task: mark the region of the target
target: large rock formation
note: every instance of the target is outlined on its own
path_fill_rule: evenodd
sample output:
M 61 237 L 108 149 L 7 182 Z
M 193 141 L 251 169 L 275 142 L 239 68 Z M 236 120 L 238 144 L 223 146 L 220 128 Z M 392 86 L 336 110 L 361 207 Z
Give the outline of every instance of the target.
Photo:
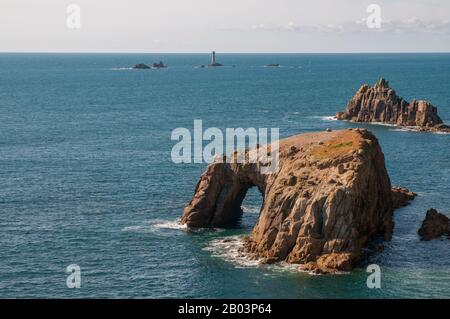
M 389 177 L 386 170 L 382 151 L 376 138 L 369 131 L 361 129 L 339 131 L 331 131 L 293 136 L 280 141 L 279 148 L 279 164 L 277 172 L 265 175 L 260 172 L 261 162 L 239 164 L 232 160 L 228 163 L 217 162 L 209 165 L 197 184 L 193 198 L 184 210 L 181 222 L 191 227 L 224 227 L 235 221 L 242 213 L 241 204 L 249 187 L 257 186 L 264 198 L 260 213 L 259 219 L 252 232 L 245 240 L 243 251 L 266 262 L 285 261 L 290 263 L 307 264 L 308 269 L 324 272 L 350 269 L 360 258 L 362 249 L 375 235 L 381 235 L 387 240 L 391 238 L 393 227 L 392 213 L 396 206 L 403 206 L 411 197 L 396 196 L 395 204 Z M 251 157 L 257 149 L 252 149 L 245 153 Z M 408 191 L 397 188 L 395 194 Z M 235 152 L 233 159 L 240 154 Z
M 372 87 L 366 84 L 362 85 L 347 105 L 345 111 L 336 113 L 336 118 L 340 120 L 347 120 L 355 122 L 378 122 L 413 128 L 413 129 L 423 131 L 439 131 L 450 132 L 450 127 L 443 124 L 437 113 L 437 108 L 428 102 L 420 100 L 418 101 L 414 100 L 410 103 L 397 96 L 395 91 L 391 88 L 386 80 L 382 78 Z
M 426 241 L 441 237 L 441 236 L 446 235 L 450 238 L 450 219 L 446 216 L 442 214 L 437 212 L 438 211 L 432 208 L 427 211 L 425 220 L 423 222 L 421 227 L 418 232 L 421 239 Z

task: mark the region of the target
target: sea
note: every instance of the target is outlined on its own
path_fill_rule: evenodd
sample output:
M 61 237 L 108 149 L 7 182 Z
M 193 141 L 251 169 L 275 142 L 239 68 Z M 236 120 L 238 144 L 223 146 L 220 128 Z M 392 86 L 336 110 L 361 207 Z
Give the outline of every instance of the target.
M 450 54 L 216 54 L 223 67 L 209 68 L 210 54 L 96 54 L 2 53 L 0 57 L 0 298 L 450 298 L 450 241 L 445 238 L 424 242 L 419 239 L 417 232 L 429 207 L 450 214 L 450 135 L 412 132 L 385 125 L 355 124 L 333 120 L 333 114 L 344 109 L 348 101 L 363 83 L 373 84 L 382 76 L 406 100 L 425 99 L 437 106 L 442 119 L 450 124 Z M 238 253 L 242 237 L 250 233 L 258 218 L 262 197 L 256 188 L 250 190 L 243 203 L 244 214 L 233 229 L 187 229 L 178 223 L 184 207 L 192 197 L 196 184 L 207 163 L 174 163 L 170 154 L 176 142 L 171 137 L 176 127 L 193 131 L 194 120 L 202 120 L 203 128 L 279 128 L 280 138 L 300 133 L 361 127 L 371 130 L 379 139 L 393 185 L 406 187 L 419 194 L 412 204 L 396 211 L 393 238 L 381 247 L 367 249 L 365 258 L 352 272 L 333 275 L 316 275 L 299 271 L 297 266 L 283 263 L 263 265 Z M 169 66 L 163 69 L 133 70 L 133 64 L 161 61 Z M 379 265 L 380 289 L 366 284 L 372 277 L 367 265 Z M 275 62 L 280 67 L 264 67 Z

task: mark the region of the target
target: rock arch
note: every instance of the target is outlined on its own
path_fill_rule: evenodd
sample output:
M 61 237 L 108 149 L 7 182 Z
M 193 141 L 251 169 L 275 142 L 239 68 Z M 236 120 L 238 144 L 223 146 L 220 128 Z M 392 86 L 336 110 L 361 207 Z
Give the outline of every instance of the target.
M 279 142 L 279 169 L 275 174 L 260 174 L 261 163 L 213 163 L 209 165 L 197 184 L 193 198 L 184 210 L 181 222 L 191 227 L 224 227 L 242 214 L 241 204 L 249 188 L 256 185 L 263 195 L 263 202 L 259 218 L 250 236 L 245 239 L 244 251 L 267 262 L 282 261 L 303 264 L 307 269 L 325 272 L 340 270 L 349 270 L 360 257 L 362 249 L 374 235 L 381 234 L 387 240 L 391 238 L 393 227 L 392 213 L 395 208 L 406 203 L 416 195 L 398 187 L 393 192 L 385 166 L 383 154 L 376 138 L 369 131 L 360 129 L 305 134 L 290 137 Z

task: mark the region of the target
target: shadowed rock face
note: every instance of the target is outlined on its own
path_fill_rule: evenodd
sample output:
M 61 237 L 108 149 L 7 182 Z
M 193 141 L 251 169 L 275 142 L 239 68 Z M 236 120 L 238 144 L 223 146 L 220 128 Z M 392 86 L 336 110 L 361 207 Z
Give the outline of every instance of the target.
M 241 204 L 248 189 L 253 186 L 258 187 L 264 198 L 260 213 L 259 219 L 250 236 L 245 238 L 243 251 L 266 262 L 285 261 L 291 263 L 306 264 L 309 270 L 328 272 L 339 270 L 349 270 L 360 258 L 362 249 L 374 235 L 382 235 L 387 241 L 391 238 L 393 227 L 392 213 L 395 207 L 404 205 L 412 197 L 396 195 L 409 192 L 400 188 L 395 190 L 396 196 L 395 201 L 385 166 L 383 154 L 376 138 L 369 131 L 360 129 L 315 133 L 293 136 L 280 141 L 279 168 L 276 173 L 265 175 L 259 172 L 260 164 L 216 163 L 209 165 L 197 184 L 194 196 L 184 211 L 181 222 L 191 227 L 223 227 L 236 220 L 242 213 Z
M 442 214 L 437 212 L 438 211 L 432 208 L 427 211 L 426 217 L 422 224 L 421 228 L 419 229 L 418 234 L 420 235 L 421 239 L 426 241 L 438 238 L 446 234 L 450 239 L 450 219 L 446 216 Z
M 340 120 L 347 120 L 355 122 L 379 122 L 401 126 L 413 127 L 417 130 L 426 131 L 439 131 L 450 132 L 450 127 L 444 125 L 437 113 L 437 108 L 428 102 L 420 100 L 414 100 L 410 103 L 397 96 L 394 90 L 390 88 L 388 82 L 382 78 L 372 87 L 366 84 L 362 86 L 348 103 L 344 112 L 337 112 L 336 117 Z

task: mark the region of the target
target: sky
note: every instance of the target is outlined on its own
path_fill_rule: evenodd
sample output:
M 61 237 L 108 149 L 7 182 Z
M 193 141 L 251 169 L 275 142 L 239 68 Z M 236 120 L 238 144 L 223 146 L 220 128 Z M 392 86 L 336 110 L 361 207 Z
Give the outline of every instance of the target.
M 221 53 L 234 52 L 252 53 L 281 52 L 450 52 L 450 0 L 244 0 L 31 0 L 0 0 L 0 52 L 172 52 L 176 53 L 193 52 L 209 52 L 213 49 Z M 375 12 L 366 12 L 371 3 L 380 7 L 380 28 L 369 28 L 367 24 L 368 17 Z M 80 11 L 67 10 L 74 3 Z

